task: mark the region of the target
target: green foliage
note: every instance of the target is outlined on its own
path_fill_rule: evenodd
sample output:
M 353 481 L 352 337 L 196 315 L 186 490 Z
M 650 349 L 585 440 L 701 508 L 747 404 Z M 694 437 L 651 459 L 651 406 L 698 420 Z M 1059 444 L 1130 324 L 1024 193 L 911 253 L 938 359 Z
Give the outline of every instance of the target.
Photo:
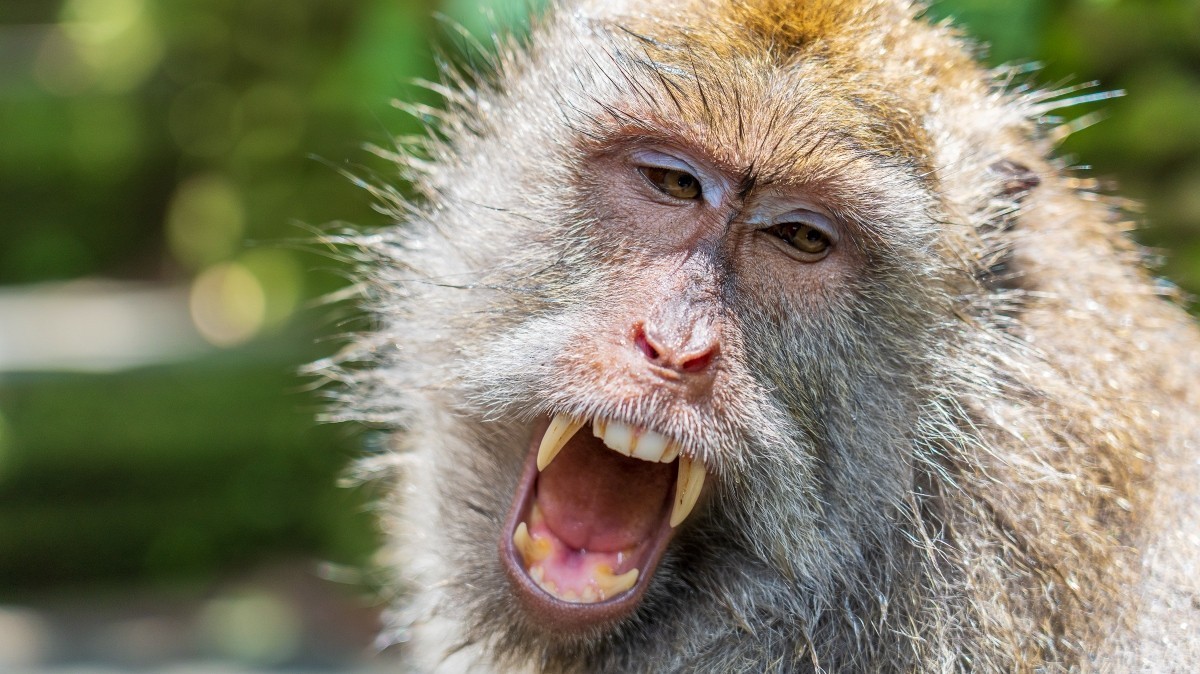
M 1145 205 L 1138 240 L 1167 254 L 1163 273 L 1192 294 L 1200 293 L 1200 39 L 1200 0 L 1017 0 L 1002 3 L 995 0 L 957 0 L 938 3 L 930 10 L 933 17 L 957 17 L 974 37 L 993 45 L 988 58 L 994 64 L 1034 60 L 1044 65 L 1036 78 L 1045 85 L 1096 82 L 1099 91 L 1124 91 L 1121 98 L 1061 110 L 1066 121 L 1096 114 L 1101 121 L 1068 137 L 1060 151 L 1069 164 L 1090 167 L 1080 175 L 1101 178 L 1122 194 Z
M 36 584 L 103 580 L 119 576 L 161 581 L 184 575 L 208 578 L 224 567 L 283 552 L 317 554 L 331 561 L 358 562 L 372 549 L 371 525 L 363 516 L 365 492 L 337 487 L 335 478 L 357 451 L 357 435 L 344 428 L 316 424 L 317 401 L 301 391 L 290 365 L 312 355 L 312 350 L 274 341 L 185 363 L 104 375 L 21 376 L 9 380 L 0 392 L 0 405 L 7 430 L 0 441 L 0 542 L 0 596 Z

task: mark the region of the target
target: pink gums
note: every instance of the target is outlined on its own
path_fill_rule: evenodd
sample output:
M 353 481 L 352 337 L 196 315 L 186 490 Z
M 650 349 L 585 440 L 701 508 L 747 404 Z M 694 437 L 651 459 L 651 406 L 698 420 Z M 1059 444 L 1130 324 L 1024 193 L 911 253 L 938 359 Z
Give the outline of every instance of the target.
M 549 527 L 539 508 L 534 504 L 527 524 L 531 538 L 539 549 L 538 559 L 528 566 L 531 575 L 538 584 L 560 598 L 571 600 L 586 598 L 589 590 L 594 594 L 592 601 L 607 599 L 607 592 L 601 580 L 606 576 L 619 575 L 634 567 L 632 554 L 634 549 L 612 552 L 599 552 L 573 548 L 560 539 Z

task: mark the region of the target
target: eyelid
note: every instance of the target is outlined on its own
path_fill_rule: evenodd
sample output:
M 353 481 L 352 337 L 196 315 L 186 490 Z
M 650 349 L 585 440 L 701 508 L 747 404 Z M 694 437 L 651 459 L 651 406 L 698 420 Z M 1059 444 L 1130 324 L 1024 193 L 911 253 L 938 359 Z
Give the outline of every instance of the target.
M 640 165 L 663 169 L 683 171 L 703 181 L 704 176 L 698 171 L 687 163 L 670 155 L 658 152 L 644 150 L 633 153 L 631 156 L 634 161 Z
M 772 219 L 772 225 L 776 225 L 799 222 L 810 226 L 820 231 L 834 243 L 838 242 L 838 232 L 831 217 L 810 208 L 798 208 L 788 212 Z

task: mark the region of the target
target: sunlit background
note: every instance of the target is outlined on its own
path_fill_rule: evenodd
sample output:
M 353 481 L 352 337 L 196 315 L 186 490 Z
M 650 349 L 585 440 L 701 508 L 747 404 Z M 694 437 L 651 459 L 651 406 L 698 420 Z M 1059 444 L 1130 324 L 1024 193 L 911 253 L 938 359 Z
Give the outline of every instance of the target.
M 370 436 L 355 428 L 314 424 L 322 402 L 297 372 L 302 364 L 333 352 L 345 332 L 365 327 L 352 305 L 323 300 L 346 286 L 344 265 L 312 242 L 317 228 L 384 225 L 366 193 L 345 174 L 391 182 L 395 172 L 362 148 L 419 128 L 389 104 L 392 98 L 434 100 L 411 80 L 435 77 L 432 47 L 456 54 L 464 37 L 433 16 L 440 12 L 478 35 L 523 14 L 524 1 L 422 0 L 0 0 L 0 671 L 362 671 L 383 666 L 371 644 L 380 600 L 366 567 L 377 543 L 368 511 L 371 489 L 339 487 L 339 477 Z M 955 0 L 937 4 L 931 14 L 957 17 L 991 47 L 989 61 L 1038 60 L 1043 83 L 1101 82 L 1101 90 L 1125 90 L 1128 96 L 1063 112 L 1066 117 L 1100 122 L 1066 139 L 1062 154 L 1146 205 L 1140 240 L 1168 254 L 1162 273 L 1193 293 L 1200 288 L 1200 0 Z

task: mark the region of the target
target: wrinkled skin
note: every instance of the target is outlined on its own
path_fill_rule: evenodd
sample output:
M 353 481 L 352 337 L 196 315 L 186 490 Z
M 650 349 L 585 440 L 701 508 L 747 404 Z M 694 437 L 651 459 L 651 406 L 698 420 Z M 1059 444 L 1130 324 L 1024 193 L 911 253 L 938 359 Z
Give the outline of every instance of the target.
M 379 325 L 323 371 L 344 384 L 339 415 L 396 429 L 386 449 L 362 467 L 392 487 L 383 519 L 398 598 L 390 630 L 418 671 L 741 672 L 924 672 L 1195 671 L 1200 613 L 1197 518 L 1200 513 L 1200 335 L 1183 310 L 1159 294 L 1112 209 L 1063 172 L 1037 119 L 1054 107 L 1054 93 L 1009 93 L 973 63 L 950 28 L 925 25 L 902 1 L 752 0 L 747 3 L 582 4 L 557 7 L 537 23 L 526 47 L 505 49 L 483 80 L 448 72 L 448 110 L 436 135 L 398 160 L 422 196 L 411 204 L 395 200 L 396 226 L 345 242 L 363 261 L 367 301 Z M 559 413 L 620 420 L 666 434 L 707 469 L 704 491 L 627 608 L 596 617 L 549 619 L 506 572 L 505 540 L 512 538 L 510 511 L 546 418 Z M 799 211 L 818 214 L 829 248 L 814 257 L 771 228 Z M 645 167 L 684 169 L 703 186 L 696 198 L 673 198 Z

